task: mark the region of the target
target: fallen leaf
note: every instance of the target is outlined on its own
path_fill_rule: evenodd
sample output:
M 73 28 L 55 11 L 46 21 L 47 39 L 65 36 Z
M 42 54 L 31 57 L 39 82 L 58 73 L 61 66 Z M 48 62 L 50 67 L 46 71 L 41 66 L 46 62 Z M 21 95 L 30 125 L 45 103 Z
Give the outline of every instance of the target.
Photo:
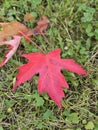
M 33 35 L 35 36 L 41 34 L 45 33 L 44 32 L 47 28 L 50 22 L 49 21 L 47 17 L 43 16 L 42 15 L 42 20 L 41 20 L 37 22 L 37 26 L 33 29 Z
M 0 35 L 0 42 L 7 39 L 9 36 L 18 35 L 19 35 L 19 31 L 26 33 L 28 31 L 27 27 L 19 22 L 11 22 L 7 23 L 0 23 L 1 28 Z
M 24 17 L 24 21 L 27 21 L 25 22 L 32 20 L 32 22 L 35 18 L 29 13 L 26 13 Z
M 8 46 L 10 50 L 10 51 L 5 54 L 5 57 L 3 61 L 1 63 L 0 61 L 0 66 L 6 65 L 4 64 L 13 56 L 17 49 L 20 43 L 21 37 L 19 36 L 13 36 L 13 39 L 8 41 L 1 42 L 0 45 L 8 45 Z
M 62 59 L 60 58 L 60 54 L 61 50 L 59 49 L 55 49 L 57 50 L 52 51 L 47 54 L 34 53 L 28 54 L 23 54 L 22 56 L 28 59 L 29 61 L 28 63 L 23 65 L 19 67 L 19 73 L 16 78 L 16 82 L 12 89 L 13 92 L 17 87 L 18 86 L 22 83 L 26 82 L 26 81 L 31 79 L 35 74 L 39 74 L 38 86 L 38 90 L 41 95 L 43 92 L 47 92 L 48 94 L 55 103 L 60 107 L 62 106 L 61 103 L 63 96 L 64 98 L 64 93 L 62 88 L 67 88 L 69 87 L 64 76 L 62 75 L 61 70 L 63 69 L 68 70 L 70 71 L 81 75 L 86 74 L 86 71 L 77 63 L 72 59 Z

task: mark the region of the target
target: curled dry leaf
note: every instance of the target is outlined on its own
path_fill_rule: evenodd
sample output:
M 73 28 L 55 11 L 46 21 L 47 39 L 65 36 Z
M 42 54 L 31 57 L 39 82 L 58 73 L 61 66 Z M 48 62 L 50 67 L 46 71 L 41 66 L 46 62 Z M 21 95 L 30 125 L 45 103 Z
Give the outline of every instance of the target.
M 72 72 L 76 73 L 80 75 L 86 74 L 86 71 L 77 63 L 72 59 L 62 59 L 60 58 L 60 54 L 61 50 L 59 49 L 55 49 L 57 50 L 52 51 L 47 54 L 34 53 L 28 54 L 23 54 L 23 57 L 27 58 L 29 61 L 28 63 L 23 65 L 19 67 L 19 73 L 16 78 L 16 82 L 14 86 L 13 87 L 12 91 L 14 91 L 17 87 L 18 86 L 22 83 L 26 82 L 26 81 L 31 79 L 35 74 L 39 74 L 38 87 L 39 93 L 47 92 L 48 94 L 55 103 L 60 107 L 61 107 L 61 103 L 62 99 L 64 96 L 63 88 L 67 88 L 69 87 L 65 78 L 62 74 L 61 71 L 63 69 L 68 70 Z
M 37 22 L 37 26 L 33 29 L 33 34 L 34 36 L 37 35 L 45 33 L 44 32 L 47 28 L 50 22 L 48 18 L 44 16 L 42 16 L 42 20 L 41 20 Z
M 28 28 L 24 25 L 19 22 L 11 22 L 7 23 L 0 23 L 1 28 L 0 35 L 0 42 L 7 39 L 9 36 L 19 35 L 19 31 L 26 33 L 28 30 Z
M 50 22 L 46 16 L 42 16 L 41 20 L 37 22 L 37 26 L 33 29 L 29 29 L 25 34 L 26 35 L 29 37 L 33 35 L 34 36 L 41 34 L 43 34 L 46 30 L 47 29 Z
M 0 45 L 8 45 L 8 46 L 10 50 L 10 51 L 5 54 L 5 57 L 3 61 L 1 63 L 0 61 L 0 66 L 6 65 L 4 64 L 13 56 L 17 49 L 20 43 L 21 37 L 19 36 L 13 36 L 13 39 L 9 41 L 5 41 L 0 43 Z

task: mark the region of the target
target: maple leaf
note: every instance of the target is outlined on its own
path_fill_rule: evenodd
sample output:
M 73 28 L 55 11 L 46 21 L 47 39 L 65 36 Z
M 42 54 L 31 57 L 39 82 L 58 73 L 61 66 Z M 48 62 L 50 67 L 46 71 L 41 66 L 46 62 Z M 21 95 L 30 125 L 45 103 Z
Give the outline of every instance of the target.
M 47 92 L 48 94 L 55 103 L 60 107 L 61 107 L 61 103 L 62 99 L 64 96 L 63 88 L 67 88 L 69 87 L 64 76 L 62 75 L 61 70 L 64 69 L 68 70 L 75 73 L 82 75 L 82 74 L 86 74 L 86 71 L 77 63 L 72 59 L 62 59 L 60 58 L 60 54 L 61 50 L 59 49 L 55 49 L 57 50 L 52 51 L 47 54 L 34 53 L 28 54 L 23 54 L 22 56 L 28 59 L 29 61 L 28 63 L 23 65 L 19 67 L 19 73 L 16 78 L 16 82 L 12 89 L 13 92 L 17 87 L 18 86 L 26 81 L 31 79 L 35 74 L 39 74 L 38 86 L 38 90 L 41 95 L 43 92 Z
M 8 46 L 10 50 L 10 51 L 5 54 L 5 57 L 3 61 L 1 63 L 0 61 L 0 66 L 6 65 L 4 64 L 13 56 L 17 49 L 20 43 L 21 37 L 19 36 L 13 36 L 13 39 L 8 41 L 1 42 L 0 45 L 8 45 Z

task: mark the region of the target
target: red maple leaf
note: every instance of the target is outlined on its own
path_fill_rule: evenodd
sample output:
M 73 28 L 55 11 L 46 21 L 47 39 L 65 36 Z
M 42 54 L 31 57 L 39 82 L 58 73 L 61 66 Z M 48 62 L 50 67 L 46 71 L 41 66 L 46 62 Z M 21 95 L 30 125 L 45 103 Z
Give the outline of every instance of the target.
M 67 88 L 69 87 L 64 76 L 62 75 L 61 70 L 64 69 L 68 70 L 75 73 L 82 75 L 82 74 L 86 74 L 86 71 L 77 63 L 72 59 L 62 59 L 60 58 L 60 54 L 61 50 L 59 49 L 55 49 L 57 50 L 52 51 L 47 54 L 34 53 L 28 54 L 23 54 L 22 56 L 28 59 L 29 61 L 28 63 L 23 65 L 19 67 L 19 73 L 16 78 L 17 79 L 15 84 L 12 89 L 14 91 L 20 84 L 25 82 L 26 81 L 31 79 L 35 74 L 39 74 L 38 89 L 39 93 L 42 94 L 43 92 L 47 92 L 48 94 L 55 103 L 60 107 L 61 107 L 61 103 L 63 96 L 64 98 L 64 93 L 62 87 Z

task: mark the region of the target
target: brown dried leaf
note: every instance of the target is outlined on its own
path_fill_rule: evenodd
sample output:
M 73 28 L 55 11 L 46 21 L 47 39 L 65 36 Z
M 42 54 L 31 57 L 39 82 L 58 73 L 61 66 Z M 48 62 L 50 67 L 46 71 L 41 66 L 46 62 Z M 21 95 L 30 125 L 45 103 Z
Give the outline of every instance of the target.
M 0 35 L 0 42 L 7 39 L 9 36 L 18 35 L 19 35 L 19 31 L 21 31 L 25 33 L 28 31 L 28 28 L 24 25 L 19 22 L 7 22 L 9 23 L 5 22 L 7 23 L 0 23 L 1 28 Z

